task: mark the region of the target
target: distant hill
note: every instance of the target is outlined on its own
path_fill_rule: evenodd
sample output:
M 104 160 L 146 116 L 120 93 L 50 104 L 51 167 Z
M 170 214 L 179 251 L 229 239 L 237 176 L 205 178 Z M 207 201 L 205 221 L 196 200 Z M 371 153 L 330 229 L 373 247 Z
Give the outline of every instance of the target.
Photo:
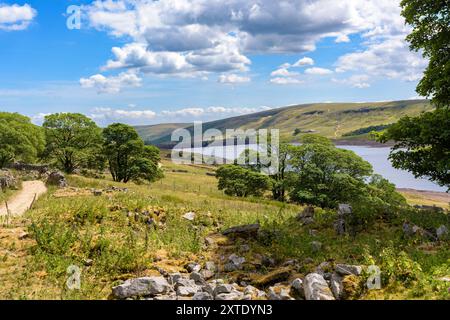
M 268 129 L 275 128 L 280 130 L 281 140 L 285 142 L 295 142 L 305 133 L 316 133 L 330 138 L 337 141 L 366 140 L 367 134 L 358 135 L 358 131 L 364 133 L 364 128 L 375 127 L 382 127 L 396 122 L 405 115 L 414 116 L 424 111 L 429 111 L 433 109 L 428 100 L 407 100 L 403 101 L 368 103 L 327 103 L 296 105 L 230 118 L 204 123 L 203 130 L 215 128 L 225 132 L 226 129 Z M 183 124 L 165 124 L 136 127 L 140 135 L 147 143 L 157 145 L 161 147 L 170 147 L 174 145 L 171 141 L 171 132 L 178 128 L 186 128 L 192 131 L 192 124 L 181 123 Z
M 147 143 L 153 143 L 151 142 L 157 140 L 162 137 L 170 135 L 174 130 L 186 127 L 193 125 L 189 123 L 169 123 L 167 124 L 162 124 L 143 126 L 136 126 L 134 127 L 142 139 Z

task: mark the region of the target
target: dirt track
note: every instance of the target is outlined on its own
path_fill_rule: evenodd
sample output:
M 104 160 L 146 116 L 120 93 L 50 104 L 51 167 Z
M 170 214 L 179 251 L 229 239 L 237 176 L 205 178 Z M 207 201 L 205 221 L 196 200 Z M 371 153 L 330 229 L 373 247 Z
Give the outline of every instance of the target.
M 32 203 L 35 196 L 37 198 L 48 190 L 45 185 L 42 181 L 36 181 L 24 181 L 22 184 L 22 189 L 9 200 L 7 201 L 9 210 L 12 215 L 20 215 L 27 211 Z M 0 216 L 7 214 L 6 205 L 4 203 L 0 205 Z

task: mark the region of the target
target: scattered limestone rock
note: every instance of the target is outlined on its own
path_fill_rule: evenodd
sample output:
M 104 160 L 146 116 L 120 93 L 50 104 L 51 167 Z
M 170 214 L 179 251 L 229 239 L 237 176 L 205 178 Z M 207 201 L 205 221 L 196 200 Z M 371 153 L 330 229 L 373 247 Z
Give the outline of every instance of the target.
M 306 276 L 304 280 L 304 286 L 305 296 L 306 300 L 335 300 L 335 299 L 326 281 L 323 276 L 317 273 L 311 273 Z
M 220 284 L 216 286 L 214 290 L 214 295 L 216 296 L 222 294 L 227 294 L 231 293 L 234 289 L 234 288 L 232 285 L 228 284 Z
M 19 240 L 23 240 L 29 238 L 29 233 L 27 232 L 21 232 L 18 237 Z
M 217 270 L 217 268 L 214 262 L 210 261 L 209 261 L 205 263 L 205 270 L 211 271 L 212 272 L 216 272 Z
M 188 263 L 185 267 L 186 270 L 191 273 L 192 272 L 199 272 L 201 269 L 202 268 L 200 264 L 196 263 Z
M 246 260 L 244 257 L 239 257 L 239 256 L 235 254 L 231 254 L 228 259 L 228 263 L 224 266 L 224 271 L 229 272 L 235 271 L 237 270 L 241 270 Z
M 200 301 L 209 300 L 213 300 L 213 298 L 211 294 L 207 292 L 198 292 L 196 293 L 195 293 L 192 299 L 193 300 L 202 300 Z
M 120 285 L 112 288 L 112 293 L 115 298 L 121 299 L 125 299 L 133 297 L 144 296 L 153 296 L 167 293 L 171 287 L 164 277 L 144 277 L 142 278 L 131 279 Z
M 64 174 L 58 171 L 52 171 L 48 176 L 46 183 L 47 185 L 51 185 L 56 186 L 60 188 L 63 188 L 68 186 L 67 182 L 65 178 Z
M 335 298 L 339 300 L 343 298 L 343 285 L 342 283 L 343 277 L 337 273 L 333 273 L 330 280 L 330 286 L 332 291 Z
M 343 264 L 337 264 L 335 270 L 337 273 L 343 276 L 350 275 L 354 275 L 358 276 L 361 275 L 362 271 L 362 267 L 360 266 L 351 265 Z
M 299 278 L 297 278 L 291 283 L 291 287 L 294 295 L 294 297 L 296 297 L 303 300 L 305 297 L 304 289 L 303 280 Z
M 102 196 L 103 192 L 102 190 L 94 190 L 93 193 L 94 196 Z
M 205 279 L 204 278 L 201 274 L 201 273 L 196 272 L 192 272 L 190 275 L 190 279 L 194 281 L 198 285 L 205 285 L 206 283 Z
M 239 300 L 243 300 L 244 294 L 236 290 L 231 291 L 233 292 L 228 293 L 224 293 L 216 295 L 215 300 L 228 301 Z
M 196 216 L 197 215 L 193 212 L 189 212 L 185 214 L 184 213 L 183 218 L 190 221 L 194 221 L 194 220 Z

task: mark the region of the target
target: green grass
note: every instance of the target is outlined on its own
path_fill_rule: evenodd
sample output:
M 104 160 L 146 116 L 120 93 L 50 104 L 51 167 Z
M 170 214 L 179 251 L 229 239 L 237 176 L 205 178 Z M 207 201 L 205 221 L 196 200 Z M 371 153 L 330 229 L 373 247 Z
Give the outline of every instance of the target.
M 176 268 L 190 261 L 203 262 L 221 255 L 220 251 L 212 252 L 204 247 L 204 238 L 208 235 L 236 225 L 260 222 L 265 235 L 249 241 L 251 249 L 246 255 L 248 261 L 254 260 L 258 254 L 271 257 L 280 263 L 293 259 L 301 261 L 311 257 L 312 263 L 302 264 L 300 272 L 304 274 L 311 271 L 321 262 L 331 260 L 335 262 L 366 264 L 371 260 L 385 269 L 384 287 L 381 291 L 364 293 L 363 298 L 372 299 L 392 298 L 397 299 L 408 298 L 449 299 L 447 288 L 437 278 L 450 275 L 450 255 L 449 242 L 438 243 L 426 248 L 420 239 L 404 239 L 400 227 L 405 216 L 400 216 L 391 223 L 377 222 L 355 236 L 337 237 L 332 227 L 335 216 L 334 212 L 319 210 L 315 224 L 307 227 L 300 226 L 295 217 L 303 208 L 292 204 L 284 204 L 267 199 L 244 199 L 229 197 L 217 190 L 216 179 L 205 174 L 214 169 L 206 166 L 180 166 L 164 161 L 165 179 L 150 185 L 123 184 L 74 176 L 68 177 L 70 186 L 81 188 L 104 188 L 111 185 L 130 188 L 127 193 L 113 193 L 95 197 L 91 195 L 71 197 L 54 197 L 59 193 L 54 188 L 38 200 L 33 210 L 28 212 L 26 226 L 31 235 L 23 268 L 9 271 L 10 276 L 0 282 L 0 298 L 17 299 L 106 299 L 118 280 L 157 273 L 156 266 Z M 67 269 L 71 264 L 82 267 L 81 290 L 70 291 L 65 288 Z M 423 220 L 418 214 L 408 216 L 411 221 L 424 221 L 430 227 L 442 223 L 450 225 L 447 215 L 432 215 Z M 134 214 L 149 211 L 160 226 L 149 228 L 141 214 L 136 219 Z M 182 215 L 191 210 L 197 214 L 193 223 L 183 219 Z M 312 240 L 324 243 L 321 251 L 313 252 L 311 245 Z M 411 276 L 403 270 L 410 266 L 420 266 Z M 180 169 L 187 170 L 186 174 L 172 171 Z M 316 236 L 310 235 L 310 229 L 316 230 Z

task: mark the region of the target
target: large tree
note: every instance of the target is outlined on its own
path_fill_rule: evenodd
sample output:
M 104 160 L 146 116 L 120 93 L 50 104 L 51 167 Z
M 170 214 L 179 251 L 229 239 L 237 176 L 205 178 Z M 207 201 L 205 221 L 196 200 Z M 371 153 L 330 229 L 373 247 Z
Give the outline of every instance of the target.
M 46 142 L 46 146 L 45 153 L 46 157 L 55 161 L 58 167 L 67 173 L 73 173 L 73 171 L 81 166 L 92 157 L 92 155 L 98 153 L 101 145 L 101 129 L 90 119 L 82 114 L 74 113 L 58 113 L 46 116 L 43 125 L 45 130 Z
M 104 143 L 103 150 L 109 164 L 110 171 L 114 181 L 123 182 L 146 180 L 152 182 L 162 177 L 162 172 L 159 168 L 159 149 L 151 146 L 145 146 L 143 141 L 133 127 L 123 124 L 116 123 L 109 126 L 103 130 Z
M 425 176 L 444 186 L 450 187 L 449 173 L 450 169 L 450 118 L 449 114 L 450 96 L 450 6 L 449 0 L 404 0 L 400 3 L 403 9 L 402 14 L 406 18 L 406 23 L 412 26 L 413 30 L 407 38 L 413 51 L 422 51 L 424 57 L 428 59 L 429 63 L 422 79 L 417 87 L 417 92 L 422 96 L 428 97 L 437 109 L 415 118 L 405 117 L 380 136 L 379 140 L 383 142 L 391 140 L 395 142 L 391 156 L 394 167 L 410 171 L 417 177 Z
M 291 171 L 289 179 L 291 187 L 290 198 L 300 203 L 332 208 L 343 202 L 349 202 L 357 198 L 366 191 L 365 181 L 372 173 L 372 168 L 370 164 L 355 154 L 354 152 L 337 148 L 326 138 L 309 136 L 304 138 L 302 145 L 291 148 L 290 153 L 289 163 L 291 167 Z
M 35 162 L 44 149 L 45 141 L 43 132 L 41 128 L 31 123 L 30 119 L 17 113 L 12 113 L 0 112 L 0 168 L 5 166 L 14 161 Z

